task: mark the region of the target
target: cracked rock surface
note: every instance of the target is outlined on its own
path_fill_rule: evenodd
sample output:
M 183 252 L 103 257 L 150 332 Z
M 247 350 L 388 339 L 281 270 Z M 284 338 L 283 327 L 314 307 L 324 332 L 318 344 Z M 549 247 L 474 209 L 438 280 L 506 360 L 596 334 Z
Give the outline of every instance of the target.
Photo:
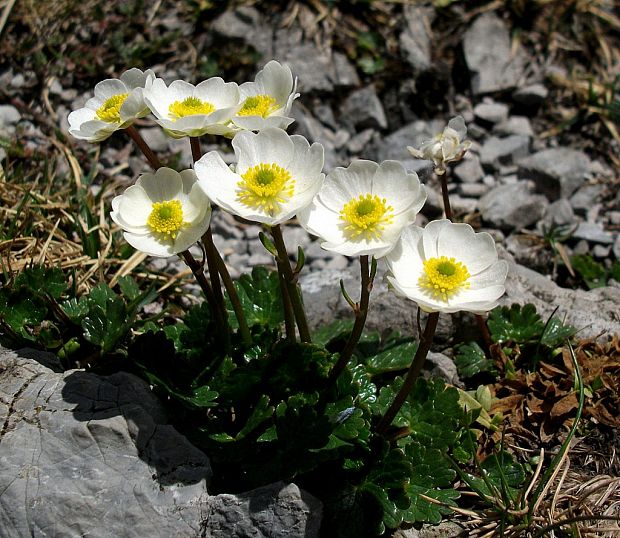
M 237 495 L 208 495 L 207 488 L 212 473 L 208 458 L 170 425 L 162 407 L 145 382 L 128 373 L 101 376 L 77 370 L 59 373 L 41 364 L 37 359 L 53 367 L 49 354 L 14 352 L 0 348 L 0 535 L 4 538 L 28 536 L 97 537 L 210 537 L 317 536 L 321 511 L 320 503 L 293 484 L 278 483 Z

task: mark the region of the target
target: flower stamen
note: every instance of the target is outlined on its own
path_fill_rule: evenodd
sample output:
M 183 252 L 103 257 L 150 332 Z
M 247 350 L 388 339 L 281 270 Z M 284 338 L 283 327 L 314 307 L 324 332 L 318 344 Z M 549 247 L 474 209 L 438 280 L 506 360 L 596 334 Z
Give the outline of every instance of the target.
M 211 103 L 200 99 L 196 97 L 190 96 L 181 101 L 176 101 L 169 105 L 169 111 L 175 120 L 184 117 L 194 115 L 208 115 L 215 111 L 216 107 Z
M 120 113 L 120 109 L 123 104 L 129 95 L 129 93 L 124 93 L 122 94 L 118 94 L 108 98 L 96 112 L 96 116 L 101 120 L 111 123 L 121 123 Z
M 154 202 L 152 205 L 152 210 L 147 220 L 147 224 L 154 234 L 158 235 L 163 239 L 170 239 L 174 240 L 185 224 L 183 218 L 183 210 L 180 200 L 168 200 L 170 201 Z
M 379 239 L 386 225 L 390 224 L 393 220 L 393 207 L 387 204 L 386 198 L 381 199 L 376 195 L 366 194 L 352 199 L 344 205 L 340 213 L 340 219 L 345 222 L 344 230 L 350 239 L 357 239 L 361 237 L 366 240 Z
M 418 283 L 421 288 L 435 299 L 441 300 L 445 302 L 462 290 L 470 287 L 468 280 L 471 276 L 466 266 L 452 258 L 442 256 L 423 261 L 424 271 Z
M 252 96 L 245 99 L 241 108 L 236 114 L 240 116 L 261 116 L 265 118 L 278 109 L 277 103 L 276 99 L 271 96 L 264 94 Z
M 274 216 L 280 208 L 280 204 L 284 202 L 294 194 L 295 182 L 291 177 L 290 172 L 274 163 L 261 163 L 250 168 L 241 176 L 242 180 L 237 184 L 240 189 L 237 193 L 237 200 L 249 207 L 259 209 L 270 215 Z

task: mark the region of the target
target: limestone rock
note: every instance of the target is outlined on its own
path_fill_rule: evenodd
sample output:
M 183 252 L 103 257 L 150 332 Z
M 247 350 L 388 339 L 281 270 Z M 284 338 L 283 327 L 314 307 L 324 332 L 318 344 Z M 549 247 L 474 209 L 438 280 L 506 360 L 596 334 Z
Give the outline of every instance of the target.
M 520 181 L 518 182 L 499 186 L 494 188 L 480 199 L 479 207 L 484 220 L 503 230 L 520 229 L 532 225 L 542 218 L 548 203 L 543 196 L 532 194 L 527 182 Z
M 54 372 L 38 362 L 39 352 L 11 352 L 0 348 L 0 420 L 4 425 L 0 434 L 0 525 L 2 537 L 45 536 L 141 537 L 160 538 L 196 536 L 245 537 L 289 536 L 299 538 L 318 536 L 321 514 L 320 503 L 293 484 L 274 484 L 242 494 L 209 496 L 206 488 L 212 473 L 208 458 L 169 424 L 163 408 L 145 382 L 128 373 L 100 376 L 82 371 Z M 54 365 L 44 353 L 41 361 Z
M 523 72 L 523 51 L 513 54 L 509 32 L 504 22 L 493 13 L 486 13 L 479 16 L 464 34 L 463 45 L 465 60 L 471 73 L 471 84 L 473 93 L 477 95 L 510 89 L 516 86 Z
M 533 180 L 536 184 L 538 191 L 544 194 L 552 201 L 562 198 L 567 198 L 585 182 L 591 168 L 591 161 L 585 153 L 571 148 L 561 147 L 559 148 L 552 148 L 540 151 L 519 161 L 519 177 Z

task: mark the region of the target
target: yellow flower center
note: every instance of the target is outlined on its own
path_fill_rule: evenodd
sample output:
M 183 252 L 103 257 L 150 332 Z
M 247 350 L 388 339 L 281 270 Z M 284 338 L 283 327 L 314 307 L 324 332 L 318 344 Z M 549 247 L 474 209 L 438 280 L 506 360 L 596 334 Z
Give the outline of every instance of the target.
M 180 200 L 170 200 L 161 202 L 154 202 L 152 206 L 152 210 L 147 220 L 147 224 L 154 234 L 160 235 L 164 239 L 175 239 L 178 233 L 184 225 L 183 216 L 183 212 Z
M 236 114 L 240 116 L 261 116 L 264 118 L 268 116 L 278 108 L 276 99 L 268 95 L 263 94 L 257 95 L 246 98 L 241 108 Z
M 290 172 L 274 163 L 262 163 L 248 169 L 242 176 L 242 181 L 237 182 L 240 189 L 237 193 L 237 199 L 249 207 L 258 208 L 273 216 L 279 210 L 279 206 L 294 194 L 295 181 L 291 177 Z
M 375 239 L 379 239 L 386 224 L 390 224 L 393 220 L 393 207 L 388 205 L 385 198 L 381 199 L 376 195 L 366 194 L 352 199 L 346 203 L 340 213 L 340 219 L 345 222 L 344 231 L 351 239 L 358 239 L 360 236 L 367 240 Z
M 170 114 L 176 119 L 188 116 L 201 114 L 206 115 L 211 114 L 216 108 L 212 103 L 202 100 L 196 97 L 188 97 L 181 101 L 174 101 L 169 107 Z
M 100 120 L 112 123 L 120 123 L 120 109 L 122 105 L 127 98 L 129 93 L 115 95 L 107 99 L 100 108 L 96 110 L 96 115 Z
M 471 276 L 466 266 L 452 258 L 442 256 L 437 258 L 431 258 L 423 262 L 424 268 L 424 272 L 419 281 L 419 286 L 434 298 L 447 302 L 449 298 L 458 293 L 462 290 L 470 287 L 468 280 Z

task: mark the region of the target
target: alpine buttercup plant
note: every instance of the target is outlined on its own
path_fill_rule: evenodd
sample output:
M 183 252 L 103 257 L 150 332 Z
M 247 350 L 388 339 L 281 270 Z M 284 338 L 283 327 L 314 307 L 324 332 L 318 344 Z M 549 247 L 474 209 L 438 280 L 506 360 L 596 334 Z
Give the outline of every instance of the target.
M 83 108 L 71 112 L 68 117 L 69 127 L 69 133 L 76 138 L 90 142 L 100 142 L 106 139 L 116 131 L 130 126 L 136 119 L 148 115 L 150 111 L 143 98 L 143 91 L 146 85 L 156 77 L 151 69 L 144 72 L 137 68 L 133 68 L 122 73 L 118 79 L 107 79 L 97 84 L 94 89 L 94 97 L 88 100 Z

